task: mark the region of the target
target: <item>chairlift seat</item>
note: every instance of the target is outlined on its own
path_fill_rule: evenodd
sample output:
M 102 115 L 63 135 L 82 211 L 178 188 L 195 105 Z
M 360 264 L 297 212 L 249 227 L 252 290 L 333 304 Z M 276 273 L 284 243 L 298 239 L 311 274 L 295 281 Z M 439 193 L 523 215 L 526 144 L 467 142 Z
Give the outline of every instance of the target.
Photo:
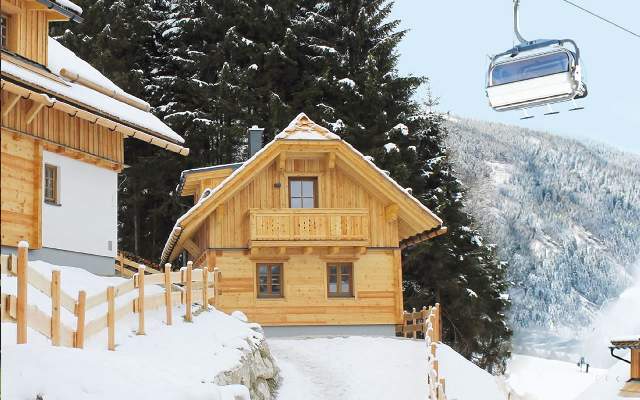
M 583 81 L 577 54 L 561 46 L 562 41 L 537 41 L 529 46 L 518 46 L 508 51 L 493 57 L 488 71 L 486 92 L 491 107 L 497 111 L 506 111 L 545 105 L 553 103 L 568 101 L 586 96 L 586 86 Z

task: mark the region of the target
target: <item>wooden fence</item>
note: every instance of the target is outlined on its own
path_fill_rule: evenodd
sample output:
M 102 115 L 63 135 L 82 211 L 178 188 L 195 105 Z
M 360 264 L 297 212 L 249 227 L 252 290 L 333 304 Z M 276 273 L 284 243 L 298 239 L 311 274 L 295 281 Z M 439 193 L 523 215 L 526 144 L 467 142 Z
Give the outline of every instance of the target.
M 206 311 L 209 304 L 215 305 L 221 275 L 217 268 L 212 272 L 205 268 L 194 269 L 191 261 L 185 268 L 172 272 L 170 263 L 165 265 L 164 272 L 145 276 L 145 267 L 140 265 L 133 277 L 116 286 L 109 286 L 106 290 L 87 296 L 86 290 L 80 290 L 76 298 L 61 290 L 61 279 L 59 270 L 54 269 L 49 278 L 28 265 L 28 243 L 21 242 L 16 255 L 0 255 L 1 274 L 17 275 L 17 295 L 1 294 L 2 310 L 2 320 L 15 321 L 17 325 L 17 344 L 27 343 L 27 326 L 51 339 L 53 345 L 83 348 L 85 339 L 107 329 L 108 350 L 115 350 L 115 330 L 117 321 L 132 313 L 138 313 L 138 334 L 145 334 L 145 312 L 165 306 L 166 312 L 166 325 L 172 325 L 173 304 L 185 304 L 185 321 L 192 321 L 192 303 L 199 302 Z M 51 299 L 51 312 L 50 316 L 36 307 L 28 303 L 27 288 L 29 284 Z M 76 329 L 64 325 L 60 319 L 61 307 L 76 315 Z M 86 323 L 86 312 L 103 304 L 107 304 L 107 313 Z M 115 301 L 117 297 L 138 290 L 138 296 L 116 307 Z M 146 296 L 144 288 L 150 285 L 164 285 L 165 292 Z
M 123 277 L 127 277 L 131 278 L 138 272 L 138 268 L 141 263 L 133 260 L 127 257 L 126 253 L 119 251 L 118 252 L 115 259 L 115 268 L 118 273 Z M 146 266 L 145 273 L 150 274 L 160 274 L 163 272 L 154 265 L 150 265 L 149 263 L 142 263 Z
M 418 311 L 414 308 L 411 312 L 403 312 L 403 324 L 398 326 L 396 330 L 397 336 L 410 337 L 415 339 L 419 336 L 423 336 L 427 349 L 427 367 L 428 399 L 433 400 L 446 400 L 445 387 L 445 379 L 439 375 L 439 362 L 436 356 L 437 348 L 437 343 L 442 341 L 441 306 L 437 302 L 435 306 L 425 307 Z

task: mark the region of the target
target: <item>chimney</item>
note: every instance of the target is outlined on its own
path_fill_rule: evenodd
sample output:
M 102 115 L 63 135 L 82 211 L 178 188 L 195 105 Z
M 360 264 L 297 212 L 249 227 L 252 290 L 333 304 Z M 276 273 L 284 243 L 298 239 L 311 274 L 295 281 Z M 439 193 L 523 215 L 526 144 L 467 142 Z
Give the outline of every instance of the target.
M 259 151 L 263 146 L 263 137 L 262 139 L 264 128 L 260 128 L 256 125 L 254 125 L 248 129 L 248 142 L 249 158 L 253 157 L 253 155 Z

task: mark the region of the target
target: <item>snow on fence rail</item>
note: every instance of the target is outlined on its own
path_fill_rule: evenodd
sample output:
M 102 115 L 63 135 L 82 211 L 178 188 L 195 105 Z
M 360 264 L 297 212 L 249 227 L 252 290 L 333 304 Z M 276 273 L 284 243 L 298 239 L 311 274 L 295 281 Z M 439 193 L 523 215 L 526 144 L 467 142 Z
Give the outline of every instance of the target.
M 436 306 L 424 307 L 419 311 L 414 308 L 411 312 L 403 311 L 403 324 L 399 326 L 396 333 L 398 336 L 418 338 L 418 333 L 422 334 L 427 347 L 427 361 L 428 399 L 433 400 L 446 400 L 445 387 L 445 379 L 439 375 L 439 362 L 436 355 L 437 349 L 437 343 L 442 341 L 441 308 L 439 302 L 434 305 Z
M 27 326 L 51 339 L 53 345 L 83 348 L 85 339 L 94 335 L 107 328 L 108 350 L 115 350 L 115 333 L 116 321 L 132 313 L 138 313 L 138 334 L 144 334 L 144 321 L 145 311 L 162 307 L 166 307 L 166 325 L 172 325 L 173 304 L 186 304 L 185 319 L 192 322 L 192 304 L 194 298 L 198 298 L 204 310 L 211 304 L 215 305 L 216 298 L 219 293 L 218 285 L 221 275 L 216 267 L 212 273 L 205 267 L 194 270 L 192 261 L 180 270 L 172 272 L 170 264 L 165 264 L 164 272 L 145 276 L 145 267 L 140 264 L 132 278 L 116 286 L 110 286 L 101 292 L 88 296 L 86 290 L 80 290 L 77 299 L 61 290 L 60 271 L 53 269 L 50 279 L 28 265 L 28 244 L 21 241 L 16 255 L 0 255 L 1 274 L 17 276 L 17 296 L 1 293 L 1 321 L 15 321 L 17 325 L 17 344 L 27 343 Z M 34 287 L 51 299 L 51 317 L 34 305 L 28 304 L 27 293 L 27 285 Z M 107 313 L 86 323 L 85 319 L 86 311 L 107 303 Z M 62 307 L 77 317 L 75 330 L 61 323 L 60 312 Z M 127 301 L 116 309 L 115 298 L 138 289 L 138 297 Z M 164 285 L 164 292 L 145 296 L 145 288 L 149 285 Z M 194 281 L 198 290 L 194 291 Z

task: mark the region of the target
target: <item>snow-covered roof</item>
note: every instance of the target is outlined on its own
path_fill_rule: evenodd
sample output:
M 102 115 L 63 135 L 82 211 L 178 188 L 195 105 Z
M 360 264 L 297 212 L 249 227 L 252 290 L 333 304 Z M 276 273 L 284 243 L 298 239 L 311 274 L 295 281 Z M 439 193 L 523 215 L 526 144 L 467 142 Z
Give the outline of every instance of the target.
M 237 176 L 247 169 L 250 165 L 279 142 L 291 140 L 307 140 L 311 141 L 322 140 L 329 140 L 338 141 L 346 146 L 349 150 L 357 155 L 375 170 L 382 177 L 398 189 L 423 211 L 435 221 L 438 228 L 442 227 L 442 220 L 386 173 L 375 165 L 370 157 L 364 155 L 347 142 L 342 140 L 340 136 L 315 123 L 305 113 L 299 113 L 284 130 L 277 134 L 275 138 L 235 170 L 215 187 L 208 189 L 193 207 L 184 214 L 178 218 L 162 252 L 161 263 L 167 262 L 183 231 L 182 223 L 187 220 Z
M 78 14 L 82 14 L 83 10 L 82 8 L 71 1 L 69 0 L 51 0 L 55 3 L 61 6 L 71 10 L 77 13 Z
M 37 67 L 28 68 L 3 56 L 1 67 L 2 75 L 9 77 L 41 90 L 51 97 L 70 101 L 94 109 L 113 120 L 135 128 L 146 130 L 150 134 L 174 143 L 184 143 L 184 139 L 158 118 L 149 112 L 131 105 L 79 83 L 72 82 L 60 76 L 60 72 L 63 68 L 72 71 L 85 79 L 138 103 L 144 103 L 143 101 L 129 95 L 90 65 L 78 57 L 71 51 L 60 44 L 56 40 L 49 38 L 48 58 L 49 58 L 48 68 L 56 77 L 52 77 L 43 67 L 41 74 Z

